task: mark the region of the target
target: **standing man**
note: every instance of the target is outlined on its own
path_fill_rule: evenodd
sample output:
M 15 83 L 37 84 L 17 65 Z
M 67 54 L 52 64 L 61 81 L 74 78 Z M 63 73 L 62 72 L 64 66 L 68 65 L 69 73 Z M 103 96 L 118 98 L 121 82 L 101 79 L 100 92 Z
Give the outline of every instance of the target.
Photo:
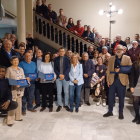
M 38 80 L 39 81 L 35 81 L 35 101 L 36 105 L 35 105 L 34 109 L 38 108 L 40 105 L 40 81 Z M 39 48 L 36 53 L 36 58 L 33 58 L 33 60 L 36 64 L 37 65 L 37 69 L 38 69 L 40 64 L 42 61 L 42 56 L 43 54 L 41 50 Z
M 118 34 L 116 37 L 116 41 L 113 43 L 112 47 L 113 51 L 112 54 L 115 55 L 115 51 L 116 47 L 120 44 L 120 45 L 125 46 L 127 47 L 126 42 L 122 41 L 121 39 L 121 35 Z
M 111 57 L 109 60 L 107 71 L 107 82 L 109 89 L 108 105 L 108 109 L 109 111 L 105 114 L 102 116 L 105 117 L 113 116 L 113 106 L 115 99 L 116 92 L 119 98 L 119 119 L 124 119 L 123 112 L 124 104 L 124 100 L 126 91 L 126 87 L 129 83 L 128 75 L 125 68 L 125 70 L 122 70 L 122 66 L 131 66 L 127 68 L 130 69 L 131 67 L 132 63 L 130 57 L 125 55 L 123 55 L 123 47 L 122 45 L 118 45 L 116 48 L 116 55 Z
M 31 80 L 28 76 L 27 78 L 28 80 L 32 82 L 30 82 L 31 84 L 30 86 L 25 88 L 24 95 L 22 98 L 22 115 L 25 116 L 26 114 L 26 100 L 28 104 L 27 105 L 27 109 L 32 112 L 36 112 L 37 111 L 33 109 L 34 91 L 35 93 L 35 81 L 31 81 Z M 20 62 L 19 64 L 19 68 L 20 66 L 23 70 L 25 74 L 33 73 L 37 73 L 37 67 L 34 61 L 33 63 L 31 60 L 32 59 L 31 54 L 27 52 L 26 54 L 25 52 L 25 60 Z
M 93 59 L 94 55 L 94 50 L 93 46 L 89 46 L 88 48 L 88 52 L 87 52 L 89 56 L 89 59 Z
M 97 31 L 95 34 L 94 42 L 95 46 L 99 47 L 100 45 L 101 37 L 100 39 L 100 35 Z
M 67 50 L 66 55 L 70 60 L 72 56 L 72 51 L 71 50 Z
M 19 51 L 17 53 L 18 59 L 19 57 L 19 62 L 25 60 L 24 56 L 25 52 L 25 46 L 21 44 L 19 46 Z
M 138 56 L 140 51 L 140 47 L 138 47 L 138 42 L 137 41 L 133 41 L 132 44 L 132 48 L 128 50 L 127 55 L 128 53 L 128 57 L 129 55 L 133 64 L 134 61 L 137 61 Z
M 65 55 L 65 51 L 64 48 L 60 48 L 59 51 L 59 56 L 54 59 L 54 71 L 57 76 L 56 82 L 57 90 L 57 97 L 58 107 L 56 111 L 57 112 L 59 112 L 61 110 L 62 106 L 62 85 L 64 89 L 65 99 L 65 103 L 64 108 L 68 111 L 70 111 L 70 109 L 68 105 L 69 101 L 69 79 L 70 81 L 69 76 L 69 74 L 71 66 L 70 65 L 70 61 L 68 57 L 64 56 Z
M 83 69 L 83 73 L 84 83 L 81 93 L 81 104 L 83 104 L 85 100 L 85 103 L 89 106 L 90 106 L 89 99 L 91 84 L 90 85 L 91 81 L 92 75 L 95 71 L 95 67 L 92 60 L 90 60 L 87 52 L 84 52 L 82 55 L 82 60 L 80 62 L 82 65 Z
M 42 0 L 42 4 L 40 8 L 40 13 L 41 11 L 40 15 L 43 16 L 47 13 L 48 9 L 48 7 L 46 5 L 46 0 Z
M 65 28 L 66 28 L 68 21 L 67 22 L 67 17 L 63 15 L 63 9 L 60 9 L 59 12 L 60 14 L 57 18 L 57 23 L 61 26 Z
M 82 36 L 84 38 L 89 42 L 95 43 L 94 42 L 94 35 L 91 31 L 91 26 L 87 26 L 87 30 L 85 31 L 84 32 Z
M 11 61 L 11 57 L 17 54 L 16 53 L 12 48 L 11 50 L 12 46 L 12 42 L 9 40 L 5 40 L 4 43 L 4 49 L 1 49 L 0 52 L 0 65 L 4 66 L 8 68 L 8 67 L 12 66 Z
M 138 43 L 139 48 L 140 46 L 139 34 L 135 34 L 135 41 L 139 42 Z

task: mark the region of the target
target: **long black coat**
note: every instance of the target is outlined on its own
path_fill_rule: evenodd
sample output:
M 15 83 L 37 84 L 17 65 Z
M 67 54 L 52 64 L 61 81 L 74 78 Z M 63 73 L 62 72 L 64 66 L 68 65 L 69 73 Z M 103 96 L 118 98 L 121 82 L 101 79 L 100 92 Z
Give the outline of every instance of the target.
M 137 84 L 139 78 L 140 72 L 139 67 L 140 66 L 136 67 L 136 61 L 135 61 L 132 66 L 132 67 L 129 80 L 130 82 L 130 89 L 131 87 L 135 88 Z
M 88 59 L 88 60 L 85 65 L 85 61 L 83 60 L 80 61 L 81 65 L 82 63 L 83 69 L 83 75 L 84 81 L 84 85 L 86 88 L 90 88 L 91 86 L 91 81 L 92 75 L 95 71 L 95 66 L 92 61 L 93 60 Z M 88 74 L 88 78 L 86 78 L 85 79 L 84 74 Z

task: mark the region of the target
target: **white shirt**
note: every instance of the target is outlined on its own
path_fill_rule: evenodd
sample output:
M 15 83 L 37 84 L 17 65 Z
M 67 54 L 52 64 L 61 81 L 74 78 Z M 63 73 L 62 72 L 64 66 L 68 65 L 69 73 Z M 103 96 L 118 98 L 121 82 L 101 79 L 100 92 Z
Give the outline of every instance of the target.
M 128 44 L 127 46 L 128 50 L 132 48 L 132 44 Z
M 73 65 L 72 63 L 74 75 L 74 79 L 76 79 L 76 69 L 77 63 L 75 67 Z
M 54 73 L 54 77 L 56 78 L 56 73 L 55 75 L 54 69 L 52 65 L 52 62 L 47 63 L 43 62 L 41 62 L 39 66 L 38 71 L 43 72 L 41 73 L 47 74 Z M 41 78 L 40 83 L 48 83 L 48 81 L 43 81 L 43 78 L 42 80 Z

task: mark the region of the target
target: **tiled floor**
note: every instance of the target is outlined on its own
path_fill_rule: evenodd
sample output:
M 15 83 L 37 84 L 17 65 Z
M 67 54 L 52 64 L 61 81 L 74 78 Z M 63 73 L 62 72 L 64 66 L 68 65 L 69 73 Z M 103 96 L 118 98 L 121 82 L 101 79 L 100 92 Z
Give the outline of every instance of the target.
M 95 101 L 93 104 L 92 98 L 90 98 L 91 106 L 83 105 L 80 109 L 79 113 L 74 113 L 66 112 L 64 108 L 58 113 L 55 112 L 56 108 L 56 106 L 54 107 L 54 111 L 53 113 L 49 113 L 47 108 L 44 112 L 39 112 L 40 107 L 39 109 L 38 107 L 38 112 L 36 113 L 27 112 L 27 115 L 23 117 L 24 122 L 15 122 L 13 126 L 11 128 L 6 125 L 2 125 L 2 118 L 0 118 L 0 140 L 140 140 L 140 126 L 132 123 L 132 119 L 134 118 L 134 113 L 132 105 L 127 104 L 127 102 L 125 103 L 124 114 L 125 119 L 123 120 L 119 120 L 118 117 L 118 102 L 114 108 L 114 116 L 112 117 L 106 118 L 102 118 L 103 114 L 107 112 L 107 107 L 98 106 L 97 107 Z

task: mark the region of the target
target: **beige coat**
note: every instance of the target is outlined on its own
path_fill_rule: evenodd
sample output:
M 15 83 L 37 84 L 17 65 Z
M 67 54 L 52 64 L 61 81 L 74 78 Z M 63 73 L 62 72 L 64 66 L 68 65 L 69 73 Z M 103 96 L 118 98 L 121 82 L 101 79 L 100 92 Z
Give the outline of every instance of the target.
M 114 72 L 114 66 L 115 60 L 115 56 L 112 56 L 109 60 L 107 71 L 107 82 L 109 82 L 111 86 L 113 84 L 114 80 L 114 78 L 115 74 L 110 74 L 110 72 Z M 129 84 L 129 81 L 128 74 L 119 74 L 119 78 L 122 85 L 125 86 Z M 122 66 L 128 66 L 132 65 L 132 64 L 131 60 L 129 56 L 123 55 L 121 63 Z
M 12 66 L 10 67 L 6 70 L 6 73 L 5 77 L 8 78 L 18 80 L 15 72 L 13 67 Z M 11 88 L 12 92 L 12 98 L 16 99 L 17 97 L 18 92 L 17 91 L 18 88 L 16 86 L 12 86 Z M 19 71 L 20 70 L 22 74 L 22 79 L 26 79 L 25 78 L 24 72 L 22 68 L 18 67 Z M 20 92 L 20 96 L 21 98 L 24 94 L 24 88 L 19 89 L 21 90 Z

